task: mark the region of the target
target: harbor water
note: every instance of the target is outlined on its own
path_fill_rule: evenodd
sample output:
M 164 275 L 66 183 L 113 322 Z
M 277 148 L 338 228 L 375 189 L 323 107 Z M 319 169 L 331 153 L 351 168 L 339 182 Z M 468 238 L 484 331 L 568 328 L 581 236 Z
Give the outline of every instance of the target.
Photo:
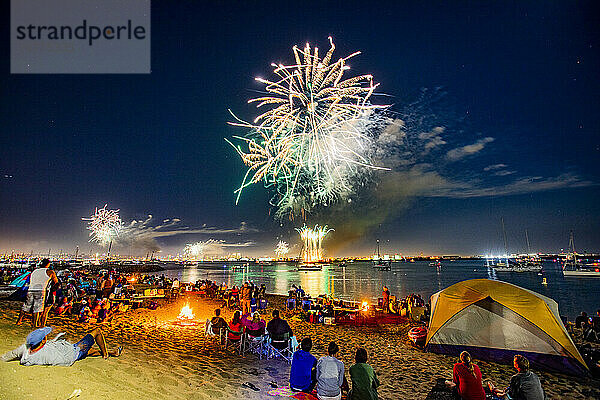
M 295 263 L 274 263 L 270 265 L 251 264 L 247 266 L 223 262 L 190 266 L 155 273 L 178 279 L 183 282 L 194 282 L 198 280 L 210 279 L 219 283 L 225 282 L 229 287 L 242 284 L 246 281 L 252 281 L 256 284 L 266 284 L 267 292 L 286 295 L 292 284 L 301 285 L 305 292 L 314 297 L 323 294 L 332 295 L 341 299 L 359 301 L 375 301 L 381 294 L 383 285 L 387 285 L 392 294 L 400 298 L 413 293 L 418 293 L 427 301 L 431 295 L 459 281 L 478 278 L 500 280 L 514 284 L 549 297 L 558 302 L 560 314 L 572 321 L 582 310 L 593 315 L 600 306 L 600 278 L 563 277 L 560 264 L 552 262 L 544 262 L 542 273 L 520 273 L 512 272 L 498 273 L 486 266 L 484 260 L 459 260 L 442 262 L 441 268 L 429 266 L 429 262 L 393 263 L 390 271 L 380 271 L 373 268 L 370 262 L 349 262 L 345 267 L 334 264 L 326 266 L 320 271 L 297 271 Z M 545 285 L 542 278 L 546 278 Z

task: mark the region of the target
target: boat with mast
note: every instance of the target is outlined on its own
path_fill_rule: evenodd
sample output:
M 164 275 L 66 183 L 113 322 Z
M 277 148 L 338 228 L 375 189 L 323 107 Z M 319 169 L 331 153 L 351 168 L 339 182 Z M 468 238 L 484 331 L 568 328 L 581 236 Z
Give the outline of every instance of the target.
M 380 251 L 380 242 L 378 238 L 377 241 L 377 254 L 376 258 L 374 255 L 372 262 L 373 262 L 373 268 L 379 270 L 391 270 L 391 260 L 386 260 L 381 258 Z
M 589 265 L 584 264 L 580 262 L 577 258 L 577 254 L 575 250 L 574 241 L 574 236 L 573 231 L 570 231 L 569 248 L 563 266 L 563 276 L 568 277 L 600 277 L 600 270 L 599 266 L 593 264 Z
M 529 237 L 527 228 L 525 230 L 525 235 L 527 247 L 527 254 L 524 256 L 522 255 L 517 258 L 518 262 L 527 267 L 537 267 L 542 268 L 542 262 L 538 255 L 539 254 L 532 254 L 531 249 Z
M 541 265 L 527 265 L 523 263 L 516 260 L 511 260 L 509 257 L 508 246 L 508 242 L 503 217 L 501 217 L 501 221 L 503 236 L 505 252 L 504 258 L 504 262 L 500 261 L 491 263 L 487 259 L 487 266 L 493 268 L 495 272 L 541 272 L 542 268 Z

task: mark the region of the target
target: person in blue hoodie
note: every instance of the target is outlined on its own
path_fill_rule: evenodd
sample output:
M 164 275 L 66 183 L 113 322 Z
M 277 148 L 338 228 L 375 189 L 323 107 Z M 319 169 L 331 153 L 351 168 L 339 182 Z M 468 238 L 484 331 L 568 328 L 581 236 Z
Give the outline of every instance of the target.
M 296 351 L 293 355 L 289 382 L 291 390 L 299 392 L 311 392 L 313 389 L 316 383 L 315 375 L 317 360 L 310 352 L 312 348 L 312 341 L 309 336 L 301 341 L 301 349 Z

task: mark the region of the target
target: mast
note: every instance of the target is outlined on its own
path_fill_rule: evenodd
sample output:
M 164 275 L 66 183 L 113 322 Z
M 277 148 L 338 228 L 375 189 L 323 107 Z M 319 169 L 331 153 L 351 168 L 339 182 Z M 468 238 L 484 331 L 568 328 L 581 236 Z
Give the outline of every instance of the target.
M 527 246 L 527 255 L 529 256 L 531 253 L 530 247 L 530 243 L 528 235 L 528 231 L 529 230 L 525 229 L 526 240 Z
M 574 243 L 574 234 L 572 230 L 570 231 L 569 250 L 570 254 L 571 252 L 572 258 L 572 262 L 575 267 L 577 263 L 576 257 L 576 253 Z
M 503 234 L 504 246 L 505 248 L 506 264 L 507 269 L 509 265 L 508 256 L 508 244 L 507 237 L 505 229 L 504 220 L 502 216 L 501 219 L 501 223 Z

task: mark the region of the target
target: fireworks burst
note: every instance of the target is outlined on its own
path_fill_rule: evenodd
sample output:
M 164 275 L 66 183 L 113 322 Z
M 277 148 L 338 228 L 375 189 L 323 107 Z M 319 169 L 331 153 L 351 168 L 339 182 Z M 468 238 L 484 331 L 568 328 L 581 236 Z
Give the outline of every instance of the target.
M 237 194 L 236 204 L 244 187 L 262 181 L 266 187 L 273 187 L 276 192 L 270 203 L 278 208 L 276 216 L 281 217 L 288 215 L 292 217 L 299 212 L 309 211 L 317 205 L 328 205 L 337 200 L 347 198 L 364 175 L 373 170 L 386 168 L 373 165 L 370 156 L 373 146 L 374 132 L 381 128 L 382 118 L 377 111 L 388 106 L 372 105 L 369 100 L 378 84 L 374 84 L 372 75 L 361 75 L 349 78 L 343 77 L 348 68 L 347 61 L 361 52 L 357 52 L 332 62 L 335 46 L 329 37 L 330 47 L 324 57 L 320 59 L 318 47 L 312 50 L 309 44 L 302 50 L 294 46 L 295 65 L 272 64 L 277 79 L 271 80 L 255 78 L 265 86 L 266 95 L 247 101 L 268 109 L 251 123 L 241 120 L 231 113 L 237 121 L 230 124 L 251 129 L 247 137 L 234 137 L 246 143 L 249 150 L 245 151 L 228 141 L 236 150 L 248 168 Z
M 193 244 L 186 244 L 184 251 L 186 258 L 196 258 L 204 253 L 204 243 L 201 242 L 197 242 Z
M 108 204 L 105 204 L 103 208 L 96 208 L 94 214 L 89 218 L 82 218 L 82 220 L 89 221 L 87 229 L 91 231 L 89 235 L 90 237 L 90 242 L 94 241 L 104 246 L 111 242 L 115 238 L 118 236 L 122 226 L 122 222 L 118 214 L 119 210 L 110 210 L 106 208 Z
M 278 245 L 277 246 L 274 251 L 277 257 L 281 257 L 279 258 L 286 256 L 289 252 L 289 244 L 284 241 L 279 241 Z
M 322 242 L 326 235 L 334 229 L 328 229 L 327 225 L 320 227 L 319 225 L 315 225 L 314 229 L 308 227 L 305 225 L 301 228 L 296 228 L 303 242 L 303 251 L 302 257 L 304 262 L 314 262 L 323 260 Z

